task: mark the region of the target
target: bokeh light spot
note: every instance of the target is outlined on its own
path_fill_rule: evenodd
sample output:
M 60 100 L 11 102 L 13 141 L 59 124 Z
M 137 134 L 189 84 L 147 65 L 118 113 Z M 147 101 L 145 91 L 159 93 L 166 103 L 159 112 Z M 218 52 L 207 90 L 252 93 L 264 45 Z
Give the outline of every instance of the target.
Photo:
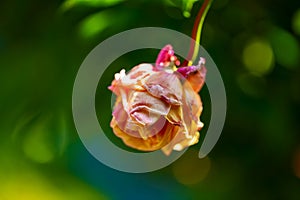
M 206 157 L 202 159 L 199 159 L 198 154 L 198 152 L 194 150 L 188 150 L 180 159 L 174 163 L 173 168 L 173 173 L 175 177 L 178 182 L 183 184 L 186 185 L 196 184 L 205 179 L 205 178 L 210 170 L 211 166 L 210 158 Z
M 65 10 L 71 9 L 72 8 L 76 6 L 84 6 L 99 7 L 103 7 L 112 6 L 121 2 L 125 0 L 66 0 L 62 5 L 62 9 Z
M 296 34 L 300 35 L 300 9 L 298 9 L 295 13 L 292 20 L 292 27 L 294 31 Z
M 274 51 L 276 62 L 280 64 L 285 67 L 292 68 L 298 67 L 300 51 L 298 43 L 294 36 L 288 32 L 282 29 L 278 28 L 274 28 L 270 33 L 271 43 Z
M 256 39 L 249 43 L 248 43 L 244 49 L 243 54 L 243 61 L 245 66 L 249 71 L 250 72 L 256 75 L 264 75 L 271 71 L 272 68 L 274 63 L 274 58 L 273 51 L 269 43 L 263 40 Z
M 26 156 L 32 160 L 39 163 L 46 163 L 52 161 L 54 157 L 54 153 L 51 148 L 50 145 L 48 145 L 44 130 L 40 127 L 41 128 L 36 127 L 33 131 L 29 133 L 23 142 L 23 150 Z
M 266 87 L 266 82 L 264 78 L 263 77 L 253 76 L 254 75 L 247 73 L 242 74 L 238 75 L 237 80 L 237 82 L 242 91 L 247 95 L 254 97 L 260 97 L 264 95 Z
M 97 13 L 90 16 L 83 20 L 80 25 L 79 28 L 80 35 L 84 38 L 90 38 L 100 33 L 105 29 L 111 24 L 111 17 L 112 17 L 111 13 L 106 11 L 102 11 L 102 12 Z

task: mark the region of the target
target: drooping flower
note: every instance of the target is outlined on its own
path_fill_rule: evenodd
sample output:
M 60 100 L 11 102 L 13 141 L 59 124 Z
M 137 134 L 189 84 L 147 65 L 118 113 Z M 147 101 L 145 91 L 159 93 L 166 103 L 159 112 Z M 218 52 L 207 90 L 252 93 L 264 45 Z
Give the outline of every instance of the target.
M 180 63 L 175 55 L 171 45 L 166 45 L 160 52 L 157 58 L 155 65 L 149 64 L 141 64 L 133 68 L 126 75 L 125 70 L 121 70 L 120 73 L 115 74 L 115 78 L 109 88 L 117 97 L 113 112 L 113 117 L 110 124 L 116 136 L 122 139 L 127 146 L 144 151 L 152 151 L 161 149 L 167 156 L 174 150 L 181 150 L 198 142 L 199 136 L 199 130 L 203 127 L 203 123 L 199 120 L 202 110 L 202 102 L 198 94 L 204 83 L 206 71 L 204 64 L 205 60 L 201 57 L 198 66 L 177 67 Z

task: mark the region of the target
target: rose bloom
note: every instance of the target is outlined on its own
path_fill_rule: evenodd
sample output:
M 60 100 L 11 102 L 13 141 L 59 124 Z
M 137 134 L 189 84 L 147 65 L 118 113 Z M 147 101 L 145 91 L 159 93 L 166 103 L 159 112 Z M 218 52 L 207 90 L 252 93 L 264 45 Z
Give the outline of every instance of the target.
M 204 64 L 205 60 L 201 57 L 198 66 L 175 67 L 179 65 L 179 61 L 174 54 L 173 49 L 171 45 L 167 45 L 160 51 L 155 65 L 149 64 L 141 64 L 133 68 L 126 74 L 124 69 L 119 73 L 115 74 L 115 78 L 109 88 L 117 97 L 112 115 L 113 117 L 110 124 L 116 136 L 122 139 L 126 145 L 135 149 L 145 151 L 152 151 L 161 149 L 167 156 L 174 150 L 179 151 L 198 142 L 199 136 L 199 130 L 203 127 L 203 123 L 199 120 L 202 110 L 202 102 L 198 94 L 204 83 L 206 71 Z

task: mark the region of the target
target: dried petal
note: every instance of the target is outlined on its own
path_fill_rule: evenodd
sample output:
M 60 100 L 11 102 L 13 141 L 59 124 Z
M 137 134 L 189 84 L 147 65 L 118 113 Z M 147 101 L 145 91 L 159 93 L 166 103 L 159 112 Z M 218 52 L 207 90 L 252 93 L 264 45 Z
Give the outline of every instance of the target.
M 151 64 L 141 64 L 130 70 L 130 71 L 126 76 L 124 68 L 118 73 L 115 74 L 115 78 L 112 83 L 108 88 L 112 91 L 117 95 L 120 95 L 120 91 L 121 89 L 126 90 L 130 89 L 131 90 L 138 90 L 142 91 L 145 90 L 142 86 L 147 78 L 152 74 L 155 73 Z
M 141 137 L 146 139 L 147 137 L 155 135 L 159 131 L 161 130 L 166 120 L 162 116 L 167 115 L 170 109 L 170 105 L 169 105 L 162 101 L 152 96 L 146 92 L 134 91 L 130 96 L 130 98 L 125 100 L 126 104 L 124 106 L 124 100 L 121 100 L 119 96 L 117 100 L 114 109 L 113 115 L 120 129 L 135 137 Z
M 198 142 L 199 137 L 199 133 L 198 130 L 199 130 L 203 127 L 203 123 L 202 122 L 201 123 L 199 118 L 202 111 L 202 104 L 199 95 L 194 92 L 191 86 L 188 81 L 185 81 L 183 85 L 183 93 L 182 108 L 181 106 L 182 112 L 182 122 L 181 128 L 178 132 L 177 134 L 171 142 L 163 148 L 162 147 L 162 151 L 167 155 L 170 154 L 172 150 L 181 150 L 185 148 Z M 170 112 L 171 114 L 172 110 L 172 108 Z
M 170 123 L 166 122 L 163 128 L 156 134 L 146 139 L 135 137 L 132 136 L 121 130 L 115 122 L 114 118 L 111 123 L 111 125 L 114 131 L 115 135 L 121 138 L 126 145 L 135 149 L 145 151 L 152 151 L 159 150 L 170 142 L 178 132 L 179 128 L 178 126 L 174 126 Z
M 176 106 L 172 106 L 167 116 L 166 117 L 167 120 L 174 125 L 182 126 L 183 124 L 183 117 L 182 106 L 178 106 L 174 105 Z
M 204 58 L 200 58 L 200 60 L 197 66 L 193 66 L 181 67 L 177 69 L 177 72 L 181 74 L 182 76 L 188 80 L 192 87 L 194 91 L 198 93 L 201 89 L 204 83 L 206 74 L 206 69 L 204 65 L 205 64 L 205 60 Z
M 160 71 L 154 74 L 153 74 L 145 81 L 145 85 L 144 86 L 148 92 L 152 95 L 161 99 L 173 105 L 181 105 L 182 95 L 182 86 L 180 81 L 176 75 L 172 73 L 169 73 L 164 71 Z

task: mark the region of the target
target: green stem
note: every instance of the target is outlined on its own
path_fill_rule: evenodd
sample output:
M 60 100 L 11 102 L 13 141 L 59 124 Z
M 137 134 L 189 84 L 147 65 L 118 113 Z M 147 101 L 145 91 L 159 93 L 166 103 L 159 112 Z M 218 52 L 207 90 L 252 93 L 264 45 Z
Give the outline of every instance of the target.
M 211 5 L 213 0 L 204 0 L 204 1 L 199 11 L 194 24 L 191 37 L 193 37 L 191 38 L 197 42 L 195 42 L 191 41 L 191 44 L 189 52 L 186 60 L 184 61 L 183 66 L 191 66 L 193 62 L 196 58 L 198 54 L 200 46 L 200 42 L 202 29 L 205 18 L 209 9 Z

